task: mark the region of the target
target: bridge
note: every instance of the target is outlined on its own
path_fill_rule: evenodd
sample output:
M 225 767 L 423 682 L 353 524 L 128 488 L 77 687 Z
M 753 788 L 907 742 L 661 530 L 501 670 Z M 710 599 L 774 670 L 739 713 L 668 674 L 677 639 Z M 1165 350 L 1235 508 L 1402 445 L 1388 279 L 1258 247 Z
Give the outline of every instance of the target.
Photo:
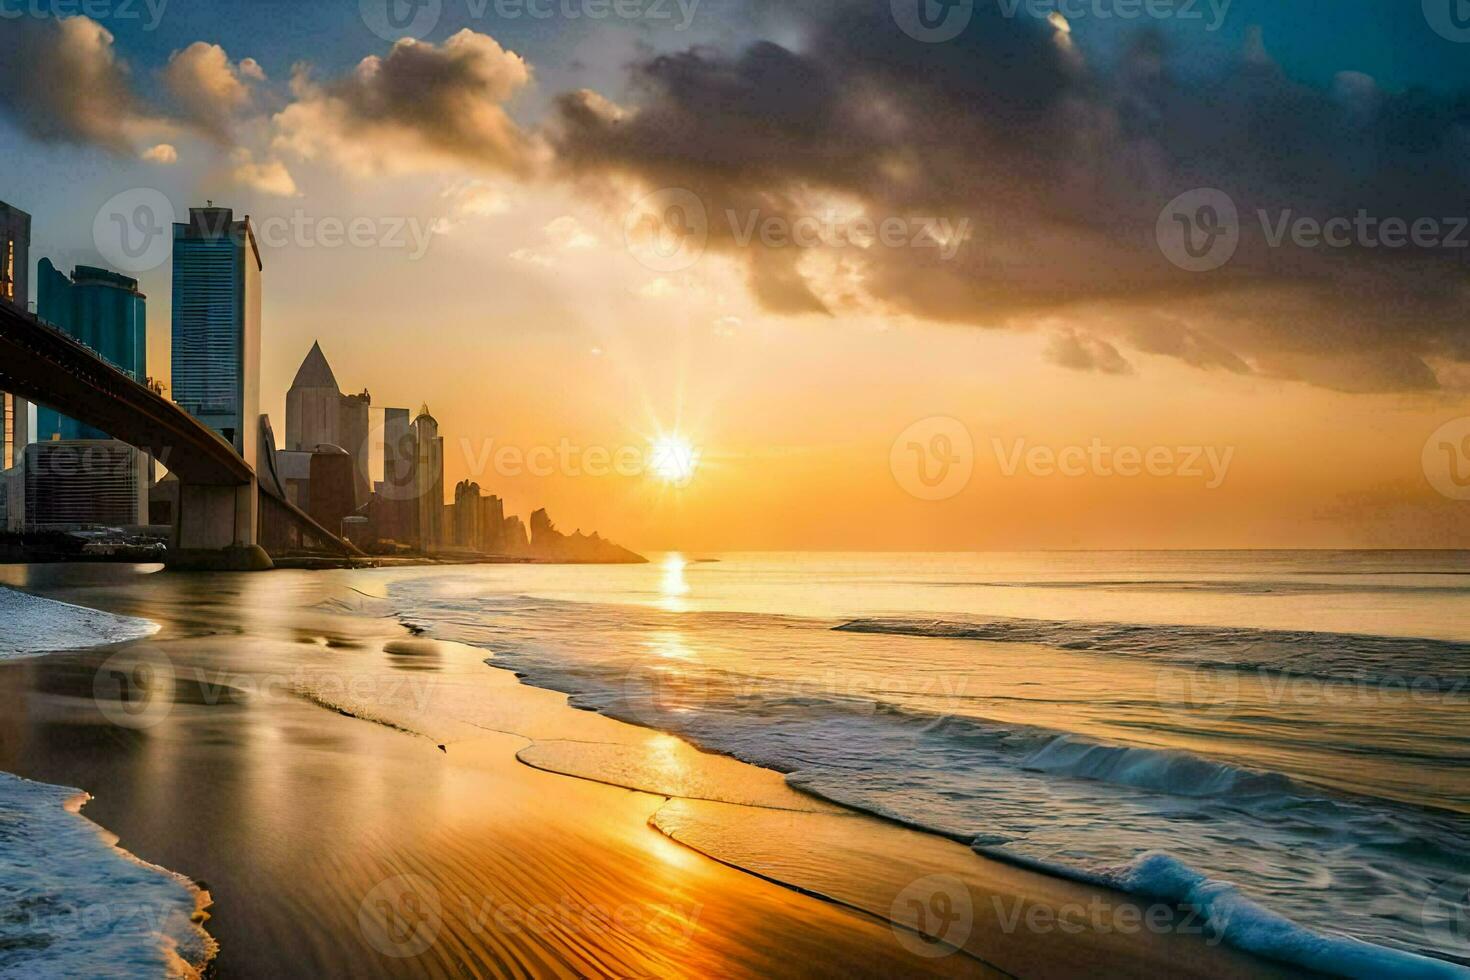
M 221 436 L 168 399 L 134 379 L 58 329 L 6 301 L 0 300 L 0 389 L 54 409 L 150 454 L 180 480 L 167 558 L 171 567 L 250 570 L 272 568 L 272 558 L 301 554 L 345 556 L 360 555 L 360 551 L 289 502 L 275 473 L 274 444 L 267 417 L 261 416 L 262 437 L 257 461 L 246 461 Z

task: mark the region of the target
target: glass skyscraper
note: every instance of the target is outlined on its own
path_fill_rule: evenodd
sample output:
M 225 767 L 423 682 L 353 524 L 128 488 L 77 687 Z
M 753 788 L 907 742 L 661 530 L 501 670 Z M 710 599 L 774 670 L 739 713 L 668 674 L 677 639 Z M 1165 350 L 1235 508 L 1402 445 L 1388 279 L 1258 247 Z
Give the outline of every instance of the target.
M 172 395 L 175 402 L 224 437 L 253 465 L 259 401 L 258 376 L 260 333 L 261 261 L 249 220 L 235 221 L 231 208 L 190 208 L 188 222 L 174 224 L 172 299 Z
M 146 382 L 146 298 L 138 289 L 137 280 L 96 267 L 78 266 L 69 278 L 43 257 L 37 268 L 37 315 L 86 346 L 137 381 Z M 37 406 L 37 441 L 109 438 L 106 434 L 44 406 Z

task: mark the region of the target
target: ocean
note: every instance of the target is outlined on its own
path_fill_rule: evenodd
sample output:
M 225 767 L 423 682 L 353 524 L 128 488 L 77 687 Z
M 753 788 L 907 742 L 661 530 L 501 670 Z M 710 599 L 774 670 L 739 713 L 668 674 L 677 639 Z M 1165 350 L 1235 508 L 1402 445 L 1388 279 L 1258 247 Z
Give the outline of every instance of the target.
M 668 554 L 644 566 L 474 566 L 395 581 L 389 593 L 401 621 L 417 630 L 477 646 L 534 685 L 567 693 L 576 706 L 679 735 L 698 746 L 780 771 L 793 786 L 834 802 L 963 841 L 982 854 L 1198 908 L 1225 942 L 1292 962 L 1357 975 L 1450 976 L 1470 955 L 1470 555 L 1458 552 L 1076 552 L 997 554 Z

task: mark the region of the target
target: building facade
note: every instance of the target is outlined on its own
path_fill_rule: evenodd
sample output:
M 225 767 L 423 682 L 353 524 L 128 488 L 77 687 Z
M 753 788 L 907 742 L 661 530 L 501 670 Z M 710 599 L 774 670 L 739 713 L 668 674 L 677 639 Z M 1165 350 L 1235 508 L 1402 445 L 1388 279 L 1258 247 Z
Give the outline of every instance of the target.
M 37 315 L 86 346 L 142 384 L 147 380 L 146 345 L 147 341 L 146 300 L 135 279 L 95 267 L 77 266 L 69 278 L 44 257 L 37 268 Z M 36 406 L 36 441 L 107 439 L 109 435 L 44 406 Z
M 418 520 L 418 545 L 422 550 L 431 551 L 441 547 L 445 541 L 443 530 L 445 505 L 443 485 L 444 460 L 443 455 L 443 440 L 438 434 L 438 425 L 425 404 L 413 423 L 417 460 L 415 475 L 414 498 L 417 502 Z
M 310 452 L 324 446 L 337 447 L 347 452 L 353 461 L 355 499 L 358 507 L 365 503 L 371 490 L 370 469 L 371 454 L 369 420 L 372 396 L 365 390 L 357 395 L 343 395 L 333 372 L 318 343 L 314 343 L 299 369 L 287 394 L 286 413 L 286 447 L 287 451 Z
M 188 221 L 174 224 L 172 299 L 172 394 L 176 403 L 218 433 L 248 461 L 255 462 L 259 411 L 259 367 L 261 324 L 261 279 L 263 267 L 249 218 L 236 221 L 231 208 L 190 208 Z
M 147 523 L 149 496 L 149 457 L 128 445 L 112 439 L 35 442 L 25 448 L 18 478 L 11 481 L 7 522 L 12 532 L 83 527 L 123 527 Z
M 27 452 L 24 507 L 26 528 L 68 525 L 124 526 L 148 523 L 147 497 L 153 467 L 147 455 L 97 429 L 40 404 L 35 409 L 37 453 Z M 37 316 L 80 342 L 140 383 L 147 381 L 146 346 L 146 300 L 135 279 L 95 267 L 78 266 L 69 278 L 44 257 L 37 268 Z M 30 472 L 33 467 L 43 467 L 45 472 Z
M 0 301 L 8 302 L 24 310 L 30 302 L 29 279 L 30 215 L 0 201 Z M 21 452 L 29 441 L 30 413 L 28 401 L 0 391 L 0 472 L 21 463 Z

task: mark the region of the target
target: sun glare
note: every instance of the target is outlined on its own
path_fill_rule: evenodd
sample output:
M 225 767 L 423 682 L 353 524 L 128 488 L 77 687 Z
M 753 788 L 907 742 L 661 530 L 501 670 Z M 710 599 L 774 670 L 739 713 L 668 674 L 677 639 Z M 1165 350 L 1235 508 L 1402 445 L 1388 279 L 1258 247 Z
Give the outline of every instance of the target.
M 653 443 L 649 469 L 657 477 L 667 483 L 683 485 L 692 479 L 698 463 L 698 452 L 687 439 L 677 434 L 659 436 Z

